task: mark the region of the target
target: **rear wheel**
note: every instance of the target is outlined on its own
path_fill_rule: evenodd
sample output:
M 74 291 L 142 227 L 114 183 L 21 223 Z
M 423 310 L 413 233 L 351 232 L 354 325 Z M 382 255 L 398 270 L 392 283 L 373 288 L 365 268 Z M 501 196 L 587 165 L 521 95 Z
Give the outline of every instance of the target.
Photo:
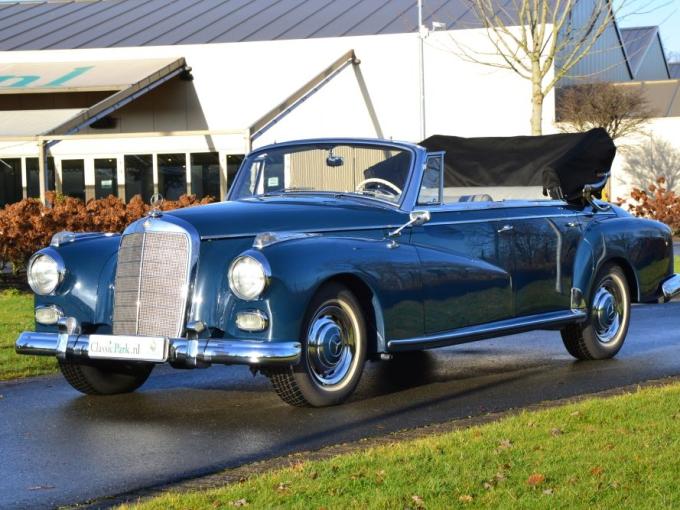
M 59 365 L 61 372 L 69 384 L 78 391 L 90 395 L 111 395 L 132 392 L 141 386 L 148 378 L 153 368 L 154 364 L 136 364 L 113 362 L 96 366 L 75 363 L 70 361 L 59 360 Z
M 568 352 L 577 359 L 586 360 L 595 360 L 611 358 L 616 355 L 623 345 L 627 334 L 630 318 L 630 293 L 625 275 L 620 267 L 614 264 L 607 264 L 598 273 L 591 298 L 591 304 L 587 320 L 581 324 L 572 324 L 561 330 L 562 339 Z
M 329 284 L 322 288 L 311 302 L 306 316 L 301 361 L 297 366 L 273 370 L 268 374 L 279 397 L 290 405 L 320 407 L 339 404 L 349 397 L 355 389 L 361 377 L 366 356 L 366 330 L 364 316 L 358 300 L 345 286 L 338 284 Z

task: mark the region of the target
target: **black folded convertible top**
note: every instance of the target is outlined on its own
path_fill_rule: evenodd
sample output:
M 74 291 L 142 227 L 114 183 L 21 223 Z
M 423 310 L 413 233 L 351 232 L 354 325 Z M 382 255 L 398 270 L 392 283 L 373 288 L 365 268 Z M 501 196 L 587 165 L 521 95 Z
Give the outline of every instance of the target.
M 418 144 L 430 151 L 445 151 L 445 187 L 532 186 L 543 186 L 544 194 L 556 197 L 564 196 L 568 200 L 579 200 L 584 185 L 600 182 L 610 170 L 616 151 L 613 141 L 604 129 L 596 128 L 584 133 L 572 133 L 537 136 L 468 138 L 440 135 L 431 136 Z

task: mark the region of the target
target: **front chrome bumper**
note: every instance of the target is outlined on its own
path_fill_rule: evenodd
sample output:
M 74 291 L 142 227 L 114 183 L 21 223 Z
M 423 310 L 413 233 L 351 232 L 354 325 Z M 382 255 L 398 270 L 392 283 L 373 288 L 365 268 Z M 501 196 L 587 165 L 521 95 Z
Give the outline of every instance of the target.
M 188 367 L 194 367 L 211 364 L 242 364 L 254 366 L 293 365 L 300 361 L 301 344 L 296 341 L 274 342 L 265 342 L 249 340 L 198 339 L 172 338 L 168 339 L 169 349 L 167 362 Z M 31 332 L 22 332 L 16 342 L 15 349 L 18 354 L 49 356 L 55 356 L 61 359 L 84 360 L 89 359 L 89 336 L 80 334 Z
M 676 273 L 667 278 L 662 284 L 662 289 L 663 295 L 666 300 L 669 300 L 676 296 L 680 293 L 680 274 Z

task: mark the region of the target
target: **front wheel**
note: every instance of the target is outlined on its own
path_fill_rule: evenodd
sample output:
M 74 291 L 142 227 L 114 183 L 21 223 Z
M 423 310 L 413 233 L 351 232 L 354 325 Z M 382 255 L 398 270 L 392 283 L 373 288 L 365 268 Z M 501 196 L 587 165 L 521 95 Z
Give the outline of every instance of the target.
M 323 287 L 312 300 L 306 316 L 301 360 L 298 366 L 272 370 L 268 374 L 279 397 L 290 405 L 320 407 L 339 404 L 349 397 L 355 389 L 361 377 L 366 356 L 366 328 L 361 306 L 356 298 L 345 286 L 338 284 L 330 284 Z
M 98 365 L 88 365 L 60 360 L 59 367 L 64 377 L 73 388 L 85 394 L 92 395 L 111 395 L 132 392 L 141 386 L 148 378 L 154 366 L 148 363 L 140 364 L 114 362 Z
M 574 357 L 581 360 L 595 360 L 606 359 L 614 357 L 622 347 L 626 337 L 630 320 L 630 293 L 625 275 L 620 267 L 614 264 L 606 264 L 597 275 L 591 298 L 591 303 L 587 320 L 581 324 L 572 324 L 561 330 L 562 339 L 567 350 Z

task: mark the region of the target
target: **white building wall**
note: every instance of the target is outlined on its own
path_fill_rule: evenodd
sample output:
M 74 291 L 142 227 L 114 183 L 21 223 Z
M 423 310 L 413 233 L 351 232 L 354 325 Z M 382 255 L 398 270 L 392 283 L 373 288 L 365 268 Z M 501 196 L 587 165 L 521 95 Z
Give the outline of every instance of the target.
M 653 118 L 645 127 L 645 133 L 622 138 L 616 141 L 618 149 L 617 154 L 612 167 L 612 178 L 611 182 L 612 190 L 612 199 L 625 198 L 629 198 L 631 189 L 630 180 L 624 171 L 625 165 L 627 147 L 631 147 L 649 142 L 649 137 L 652 136 L 656 139 L 662 139 L 668 141 L 676 150 L 680 151 L 680 117 Z
M 85 158 L 88 174 L 92 173 L 92 160 L 96 157 L 120 157 L 124 154 L 144 154 L 218 152 L 222 155 L 247 153 L 250 141 L 244 130 L 348 50 L 354 49 L 361 62 L 357 69 L 349 66 L 255 141 L 253 146 L 299 138 L 318 137 L 379 137 L 411 141 L 420 141 L 419 42 L 417 33 L 372 36 L 180 46 L 10 52 L 0 52 L 0 63 L 19 62 L 66 62 L 185 57 L 192 70 L 193 82 L 173 81 L 113 114 L 119 121 L 113 130 L 85 130 L 79 135 L 51 146 L 49 153 L 57 159 Z M 424 43 L 426 92 L 426 135 L 497 136 L 530 134 L 530 83 L 511 71 L 476 64 L 461 59 L 456 43 L 487 53 L 494 51 L 483 29 L 430 33 Z M 0 142 L 0 155 L 34 156 L 38 152 L 36 142 Z M 554 100 L 551 93 L 545 101 L 544 130 L 551 133 Z M 208 130 L 210 135 L 185 133 L 194 130 Z M 86 175 L 86 183 L 91 184 L 94 176 Z
M 162 130 L 169 125 L 193 130 L 203 123 L 195 109 L 199 105 L 210 130 L 242 129 L 282 101 L 291 93 L 347 50 L 354 49 L 361 60 L 361 68 L 367 88 L 386 137 L 415 140 L 419 137 L 418 60 L 418 37 L 415 33 L 373 36 L 181 46 L 11 52 L 0 52 L 0 63 L 20 61 L 24 62 L 106 60 L 144 58 L 185 57 L 193 72 L 196 98 L 165 94 L 155 94 L 153 104 L 141 100 L 122 117 L 119 131 L 135 131 Z M 446 128 L 463 135 L 473 122 L 475 132 L 484 125 L 486 135 L 529 133 L 530 88 L 528 82 L 510 71 L 495 69 L 467 62 L 460 58 L 451 42 L 452 37 L 487 53 L 492 50 L 483 30 L 432 32 L 426 40 L 426 75 L 430 134 Z M 314 128 L 308 127 L 309 116 L 297 110 L 287 118 L 286 136 L 292 137 L 331 134 L 366 136 L 376 135 L 354 74 L 347 68 L 342 74 L 317 93 L 311 108 L 317 117 Z M 480 119 L 495 116 L 492 124 Z M 178 89 L 185 87 L 181 83 L 169 86 Z M 499 123 L 504 117 L 513 117 L 508 121 Z

